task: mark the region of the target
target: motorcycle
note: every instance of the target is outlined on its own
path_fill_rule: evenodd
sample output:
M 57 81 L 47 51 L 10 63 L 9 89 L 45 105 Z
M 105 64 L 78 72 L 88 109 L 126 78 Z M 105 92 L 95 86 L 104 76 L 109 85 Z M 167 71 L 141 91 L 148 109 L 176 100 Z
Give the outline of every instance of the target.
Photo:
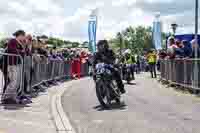
M 112 101 L 115 100 L 117 104 L 120 104 L 120 92 L 117 86 L 117 84 L 116 80 L 114 80 L 112 73 L 110 69 L 114 67 L 111 65 L 106 64 L 102 63 L 98 63 L 96 66 L 96 94 L 99 101 L 102 106 L 106 108 L 110 108 L 111 106 Z
M 126 80 L 129 85 L 132 79 L 133 79 L 131 75 L 131 66 L 127 64 L 125 64 L 124 67 L 124 76 L 123 74 L 124 80 Z

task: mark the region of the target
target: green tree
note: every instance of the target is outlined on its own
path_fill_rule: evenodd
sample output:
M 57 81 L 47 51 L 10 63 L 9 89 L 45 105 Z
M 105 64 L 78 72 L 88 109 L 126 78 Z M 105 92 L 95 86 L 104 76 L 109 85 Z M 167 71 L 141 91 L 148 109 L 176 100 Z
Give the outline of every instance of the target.
M 137 26 L 139 27 L 134 28 L 130 26 L 124 30 L 118 33 L 117 33 L 115 38 L 111 39 L 112 45 L 113 45 L 115 49 L 122 47 L 123 48 L 127 48 L 131 49 L 134 53 L 139 53 L 145 50 L 148 50 L 154 47 L 153 45 L 152 36 L 152 32 L 151 27 L 146 27 L 148 28 L 141 26 Z
M 143 50 L 147 51 L 148 50 L 152 48 L 156 48 L 155 47 L 153 43 L 153 38 L 152 33 L 153 35 L 152 30 L 152 29 L 153 28 L 149 27 L 145 29 L 146 31 L 145 30 L 144 41 L 144 45 Z
M 123 40 L 124 40 L 121 32 L 118 32 L 115 38 L 110 39 L 109 42 L 110 46 L 113 50 L 117 52 L 118 50 L 119 52 L 119 50 L 124 48 L 124 45 Z
M 136 48 L 137 48 L 136 43 L 136 30 L 132 27 L 130 26 L 123 31 L 122 32 L 124 40 L 124 44 L 125 48 L 128 48 L 135 52 Z
M 7 47 L 7 43 L 9 40 L 9 38 L 4 38 L 0 40 L 0 48 L 6 48 Z
M 86 41 L 81 44 L 83 48 L 84 47 L 89 47 L 89 43 L 90 42 Z
M 78 42 L 73 42 L 72 45 L 73 48 L 75 48 L 79 46 L 81 44 Z

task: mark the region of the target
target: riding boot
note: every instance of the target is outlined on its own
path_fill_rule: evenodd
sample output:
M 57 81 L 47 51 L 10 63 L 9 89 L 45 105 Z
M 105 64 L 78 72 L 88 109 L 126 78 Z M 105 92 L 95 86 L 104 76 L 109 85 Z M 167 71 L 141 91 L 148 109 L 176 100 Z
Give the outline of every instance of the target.
M 124 89 L 124 85 L 122 81 L 118 81 L 117 84 L 118 82 L 118 87 L 120 91 L 122 94 L 126 93 L 126 90 Z

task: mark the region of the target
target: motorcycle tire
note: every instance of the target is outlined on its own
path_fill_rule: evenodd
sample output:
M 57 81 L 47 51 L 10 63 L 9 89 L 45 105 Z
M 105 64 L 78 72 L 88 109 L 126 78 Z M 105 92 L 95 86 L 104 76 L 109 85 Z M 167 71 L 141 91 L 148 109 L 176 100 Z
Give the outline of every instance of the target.
M 100 83 L 96 83 L 96 94 L 97 98 L 101 105 L 105 108 L 110 108 L 111 104 L 111 101 L 109 97 L 108 98 L 108 94 L 106 94 L 107 103 L 104 103 L 106 102 L 102 99 L 102 95 L 100 94 L 102 94 L 101 89 L 102 91 L 103 84 Z

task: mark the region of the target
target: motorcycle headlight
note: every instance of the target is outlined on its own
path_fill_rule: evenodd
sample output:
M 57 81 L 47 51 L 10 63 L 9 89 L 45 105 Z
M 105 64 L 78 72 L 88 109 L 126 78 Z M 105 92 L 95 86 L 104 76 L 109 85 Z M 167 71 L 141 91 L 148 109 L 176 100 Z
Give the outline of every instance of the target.
M 101 69 L 97 69 L 97 74 L 100 74 L 104 73 L 105 69 L 103 68 L 99 68 Z
M 109 74 L 111 74 L 111 71 L 108 69 L 106 69 L 106 73 Z

